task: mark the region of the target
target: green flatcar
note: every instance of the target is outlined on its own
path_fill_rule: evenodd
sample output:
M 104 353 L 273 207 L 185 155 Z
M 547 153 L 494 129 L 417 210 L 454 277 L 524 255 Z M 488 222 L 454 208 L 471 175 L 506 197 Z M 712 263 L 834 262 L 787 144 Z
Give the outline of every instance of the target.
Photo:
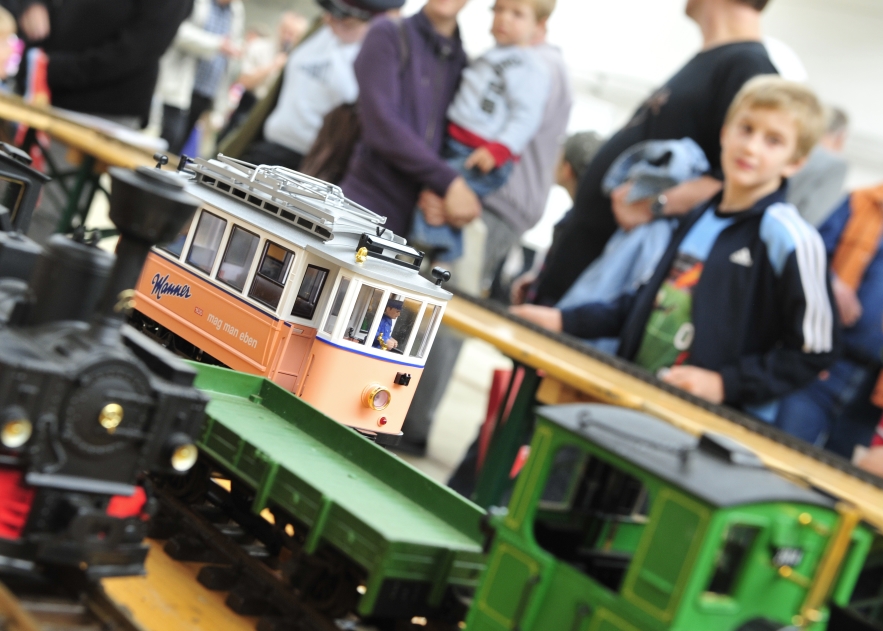
M 519 477 L 507 512 L 491 519 L 495 532 L 486 570 L 467 619 L 467 631 L 761 631 L 796 628 L 826 630 L 833 607 L 847 605 L 872 543 L 873 533 L 860 523 L 856 512 L 765 467 L 754 454 L 727 438 L 705 435 L 701 440 L 656 419 L 633 411 L 601 405 L 583 404 L 540 408 L 529 461 Z
M 316 568 L 326 568 L 321 582 L 338 581 L 340 598 L 326 602 L 325 611 L 343 613 L 351 604 L 361 616 L 383 618 L 437 617 L 457 622 L 465 612 L 457 591 L 473 591 L 484 567 L 480 527 L 484 511 L 447 488 L 439 485 L 400 459 L 328 417 L 268 379 L 196 363 L 198 374 L 195 385 L 210 396 L 199 449 L 220 469 L 253 495 L 251 510 L 256 514 L 267 508 L 293 532 L 305 533 L 290 571 L 290 579 L 309 593 L 309 583 L 317 583 Z M 337 568 L 336 576 L 327 575 L 327 568 Z

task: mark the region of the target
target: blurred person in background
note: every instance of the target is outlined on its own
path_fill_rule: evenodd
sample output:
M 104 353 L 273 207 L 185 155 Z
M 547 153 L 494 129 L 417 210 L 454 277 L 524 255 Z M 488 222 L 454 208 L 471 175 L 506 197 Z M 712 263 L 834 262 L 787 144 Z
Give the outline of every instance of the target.
M 13 88 L 7 82 L 9 78 L 9 69 L 12 58 L 19 52 L 16 47 L 21 45 L 16 39 L 17 26 L 14 16 L 6 9 L 0 5 L 0 91 L 9 91 Z
M 52 105 L 84 113 L 102 116 L 134 128 L 146 126 L 159 70 L 159 60 L 172 41 L 179 26 L 190 11 L 192 2 L 179 0 L 28 0 L 11 3 L 20 27 L 20 33 L 29 48 L 40 48 L 45 54 L 40 63 L 46 63 L 46 77 Z M 28 69 L 24 64 L 19 73 L 19 89 L 23 91 Z
M 854 191 L 829 217 L 819 229 L 830 261 L 832 288 L 842 327 L 843 352 L 833 366 L 809 386 L 782 400 L 775 424 L 787 432 L 850 459 L 856 445 L 869 446 L 883 407 L 883 367 L 880 360 L 883 349 L 883 331 L 880 324 L 883 319 L 883 184 L 871 188 Z
M 286 11 L 280 18 L 277 40 L 269 37 L 265 26 L 257 25 L 247 29 L 240 66 L 240 71 L 235 87 L 242 91 L 235 109 L 230 115 L 228 123 L 219 135 L 219 140 L 244 121 L 255 104 L 266 97 L 278 75 L 285 66 L 289 53 L 300 43 L 309 25 L 305 17 L 293 11 Z
M 497 191 L 511 179 L 513 169 L 544 121 L 551 85 L 548 64 L 537 51 L 535 45 L 545 35 L 547 22 L 555 7 L 555 0 L 496 0 L 493 9 L 493 22 L 491 30 L 495 45 L 469 64 L 462 73 L 460 86 L 447 112 L 447 132 L 442 154 L 446 160 L 466 181 L 474 192 L 482 199 Z M 463 235 L 459 228 L 447 224 L 442 204 L 425 204 L 414 213 L 409 239 L 428 252 L 432 260 L 444 263 L 459 259 L 463 254 Z M 427 192 L 439 200 L 438 194 Z
M 566 191 L 572 202 L 576 199 L 579 184 L 589 165 L 605 142 L 601 135 L 593 131 L 577 132 L 568 137 L 564 144 L 563 151 L 559 153 L 557 165 L 554 171 L 554 182 Z M 529 292 L 538 275 L 545 253 L 537 256 L 531 269 L 525 272 L 513 281 L 510 289 L 509 300 L 511 304 L 517 305 L 533 301 Z M 553 233 L 553 241 L 559 229 L 566 225 L 571 208 L 556 224 Z
M 703 39 L 703 49 L 640 106 L 626 126 L 611 137 L 593 161 L 580 184 L 574 208 L 554 240 L 537 283 L 535 300 L 538 304 L 553 305 L 560 299 L 585 268 L 600 255 L 618 225 L 627 230 L 660 215 L 682 215 L 720 190 L 720 132 L 726 112 L 734 96 L 748 79 L 760 74 L 775 74 L 776 70 L 761 39 L 761 13 L 768 0 L 687 0 L 686 13 L 699 26 Z M 645 140 L 681 139 L 690 137 L 700 146 L 711 164 L 712 170 L 709 174 L 674 187 L 653 199 L 627 203 L 630 184 L 622 185 L 608 197 L 602 190 L 602 180 L 612 163 L 627 149 Z
M 171 47 L 162 59 L 158 93 L 163 105 L 162 136 L 169 144 L 169 152 L 179 155 L 193 130 L 196 122 L 206 111 L 211 111 L 218 96 L 227 86 L 228 60 L 239 57 L 244 28 L 244 7 L 241 0 L 194 0 L 192 12 L 179 28 Z
M 487 227 L 482 276 L 482 293 L 489 292 L 509 253 L 523 235 L 539 221 L 544 213 L 559 161 L 562 143 L 570 116 L 573 98 L 567 67 L 560 49 L 547 42 L 547 21 L 539 26 L 531 48 L 544 63 L 549 79 L 549 93 L 539 127 L 515 164 L 512 174 L 501 188 L 482 199 L 482 219 Z M 430 191 L 425 191 L 421 197 L 421 204 L 431 204 L 440 209 L 444 200 Z
M 253 142 L 244 152 L 241 159 L 256 164 L 270 164 L 300 170 L 303 159 L 313 145 L 322 126 L 325 115 L 342 104 L 354 103 L 360 95 L 353 65 L 369 29 L 371 17 L 402 6 L 404 0 L 323 0 L 319 2 L 325 10 L 322 26 L 299 46 L 289 57 L 284 70 L 281 89 L 276 106 L 263 124 L 263 137 Z
M 795 175 L 789 179 L 788 201 L 796 206 L 801 215 L 814 226 L 821 226 L 836 208 L 843 195 L 844 186 L 849 166 L 843 155 L 844 148 L 848 133 L 849 120 L 847 114 L 839 108 L 829 108 L 827 131 L 813 151 L 807 164 Z
M 428 0 L 420 12 L 399 22 L 381 18 L 373 22 L 354 65 L 359 88 L 359 116 L 362 134 L 341 185 L 347 197 L 386 216 L 386 227 L 399 235 L 407 235 L 420 192 L 427 188 L 443 200 L 443 209 L 448 225 L 463 227 L 481 213 L 480 201 L 465 181 L 440 155 L 445 136 L 447 110 L 456 92 L 466 60 L 456 19 L 468 0 Z
M 572 91 L 566 66 L 560 49 L 547 43 L 547 22 L 542 23 L 533 42 L 533 49 L 545 65 L 549 78 L 549 92 L 538 129 L 522 153 L 508 180 L 500 189 L 484 198 L 482 218 L 487 227 L 482 276 L 483 291 L 489 291 L 510 250 L 517 244 L 522 235 L 542 217 L 553 181 L 572 104 Z M 462 346 L 462 338 L 443 325 L 439 330 L 437 342 L 424 370 L 429 377 L 420 382 L 407 415 L 401 449 L 417 455 L 425 453 L 429 433 L 439 404 L 449 382 Z M 443 199 L 430 191 L 424 191 L 420 201 L 434 204 L 438 211 L 443 211 Z

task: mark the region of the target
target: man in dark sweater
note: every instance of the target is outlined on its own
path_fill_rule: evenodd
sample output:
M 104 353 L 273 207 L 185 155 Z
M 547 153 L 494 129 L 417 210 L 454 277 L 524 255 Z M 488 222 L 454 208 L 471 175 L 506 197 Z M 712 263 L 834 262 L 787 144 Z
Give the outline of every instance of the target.
M 586 267 L 600 255 L 618 225 L 629 228 L 652 219 L 654 215 L 681 215 L 720 190 L 720 132 L 726 112 L 734 96 L 746 81 L 756 75 L 777 73 L 761 40 L 760 13 L 769 0 L 688 0 L 685 13 L 701 27 L 704 48 L 640 107 L 626 126 L 607 141 L 590 165 L 581 182 L 574 208 L 556 234 L 535 289 L 535 303 L 549 305 L 555 304 Z M 615 159 L 630 147 L 647 140 L 680 139 L 690 137 L 700 145 L 713 167 L 710 174 L 668 190 L 656 199 L 627 204 L 628 184 L 618 189 L 609 197 L 602 192 L 602 179 Z
M 148 119 L 160 58 L 173 39 L 180 24 L 192 9 L 192 0 L 67 0 L 60 2 L 45 0 L 12 0 L 13 8 L 28 46 L 42 48 L 48 55 L 47 78 L 54 106 L 116 119 L 121 122 L 144 126 Z M 18 76 L 23 79 L 27 72 L 23 69 Z
M 429 0 L 421 11 L 399 23 L 381 18 L 375 22 L 365 39 L 354 66 L 359 88 L 359 114 L 363 133 L 341 185 L 347 197 L 387 217 L 387 227 L 400 236 L 406 234 L 421 190 L 428 189 L 443 198 L 446 223 L 459 228 L 481 214 L 480 202 L 464 180 L 439 156 L 445 134 L 447 109 L 459 84 L 460 74 L 466 62 L 455 18 L 467 0 Z

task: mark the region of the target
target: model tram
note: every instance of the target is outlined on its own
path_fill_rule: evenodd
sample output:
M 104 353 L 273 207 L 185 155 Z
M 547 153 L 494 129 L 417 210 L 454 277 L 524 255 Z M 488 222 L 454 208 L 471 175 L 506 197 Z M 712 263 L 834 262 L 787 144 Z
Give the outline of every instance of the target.
M 346 199 L 338 187 L 280 167 L 252 165 L 221 156 L 216 160 L 197 159 L 185 164 L 195 177 L 187 190 L 202 201 L 195 217 L 174 241 L 151 251 L 136 293 L 137 325 L 182 355 L 269 378 L 337 420 L 384 443 L 396 443 L 450 294 L 439 286 L 450 274 L 435 269 L 436 285 L 418 274 L 424 256 L 383 226 L 386 219 Z

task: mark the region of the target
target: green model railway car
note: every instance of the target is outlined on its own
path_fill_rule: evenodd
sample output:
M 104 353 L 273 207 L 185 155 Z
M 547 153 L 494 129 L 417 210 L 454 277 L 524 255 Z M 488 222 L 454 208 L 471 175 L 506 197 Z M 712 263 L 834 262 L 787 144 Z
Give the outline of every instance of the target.
M 448 489 L 439 485 L 403 461 L 348 428 L 334 422 L 308 404 L 268 380 L 259 377 L 197 363 L 196 386 L 211 396 L 199 447 L 212 464 L 250 492 L 254 514 L 268 508 L 293 531 L 303 532 L 298 567 L 308 573 L 292 581 L 310 581 L 311 560 L 332 558 L 339 569 L 343 601 L 330 604 L 332 609 L 346 608 L 350 598 L 359 615 L 382 618 L 439 617 L 458 621 L 465 612 L 457 591 L 474 591 L 484 566 L 480 528 L 484 511 Z
M 764 467 L 754 454 L 727 438 L 707 435 L 699 439 L 650 416 L 605 405 L 584 404 L 540 408 L 528 463 L 520 475 L 507 512 L 491 519 L 495 532 L 485 574 L 467 618 L 467 631 L 771 631 L 781 629 L 827 629 L 832 606 L 848 604 L 874 535 L 858 521 L 857 513 Z

